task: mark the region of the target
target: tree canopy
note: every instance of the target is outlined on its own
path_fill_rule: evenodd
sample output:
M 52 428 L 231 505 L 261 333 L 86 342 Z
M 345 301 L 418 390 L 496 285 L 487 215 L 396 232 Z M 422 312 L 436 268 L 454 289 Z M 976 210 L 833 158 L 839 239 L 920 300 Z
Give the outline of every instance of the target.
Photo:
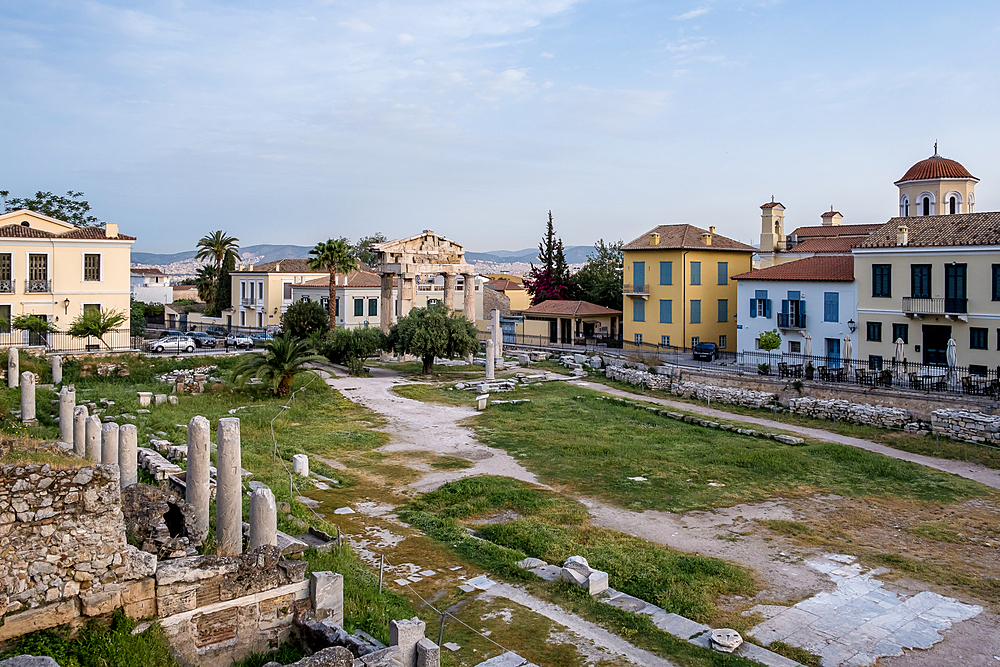
M 223 266 L 234 266 L 238 257 L 239 239 L 228 235 L 220 229 L 201 238 L 196 245 L 198 249 L 195 256 L 197 260 L 211 262 L 212 271 L 210 272 L 204 267 L 198 272 L 199 288 L 199 296 L 207 302 L 206 314 L 212 316 L 218 316 L 223 309 L 231 305 L 220 298 L 223 293 Z M 224 291 L 229 292 L 228 285 Z
M 357 260 L 354 249 L 346 238 L 342 237 L 337 240 L 331 239 L 317 244 L 308 254 L 314 256 L 309 259 L 309 267 L 314 270 L 324 270 L 329 272 L 329 290 L 328 315 L 331 329 L 336 326 L 335 308 L 336 298 L 336 283 L 335 278 L 338 273 L 347 274 L 357 269 Z
M 67 331 L 72 337 L 83 338 L 92 336 L 97 338 L 110 350 L 110 346 L 102 337 L 113 330 L 118 328 L 127 321 L 128 317 L 122 312 L 115 310 L 102 311 L 98 309 L 85 309 L 83 313 L 74 320 Z
M 281 397 L 286 396 L 290 393 L 292 384 L 297 375 L 308 370 L 306 363 L 325 360 L 317 354 L 308 340 L 295 340 L 288 331 L 284 334 L 264 343 L 265 352 L 242 355 L 233 370 L 233 380 L 238 385 L 243 386 L 252 378 L 256 378 L 268 385 L 272 392 Z
M 623 241 L 606 244 L 602 238 L 594 247 L 594 251 L 587 256 L 587 263 L 573 278 L 575 296 L 586 301 L 616 310 L 622 310 L 623 256 Z
M 769 352 L 780 348 L 782 339 L 780 334 L 776 328 L 770 331 L 765 331 L 760 334 L 759 341 L 759 349 Z
M 479 348 L 476 326 L 459 313 L 452 313 L 444 303 L 438 303 L 427 307 L 414 309 L 391 328 L 386 343 L 386 349 L 394 351 L 398 354 L 412 354 L 422 359 L 424 375 L 432 371 L 434 357 L 450 358 L 471 353 Z
M 295 339 L 304 339 L 315 333 L 328 331 L 329 326 L 328 313 L 319 302 L 299 301 L 290 305 L 281 317 L 282 330 L 290 333 Z
M 51 192 L 37 191 L 33 197 L 23 198 L 9 198 L 10 191 L 0 189 L 0 197 L 3 201 L 4 212 L 9 212 L 21 209 L 28 209 L 47 216 L 68 222 L 76 226 L 104 226 L 104 222 L 90 214 L 91 206 L 86 200 L 82 199 L 85 193 L 79 192 L 67 191 L 66 196 L 56 195 Z
M 387 237 L 382 232 L 377 232 L 369 236 L 361 237 L 353 247 L 353 251 L 356 258 L 370 268 L 374 268 L 378 260 L 378 256 L 376 252 L 372 250 L 371 246 L 388 241 Z
M 524 280 L 525 288 L 531 297 L 532 305 L 548 300 L 565 300 L 573 297 L 573 285 L 568 265 L 565 259 L 562 239 L 555 236 L 552 212 L 549 212 L 545 235 L 539 245 L 539 260 L 541 265 L 535 268 L 534 264 Z

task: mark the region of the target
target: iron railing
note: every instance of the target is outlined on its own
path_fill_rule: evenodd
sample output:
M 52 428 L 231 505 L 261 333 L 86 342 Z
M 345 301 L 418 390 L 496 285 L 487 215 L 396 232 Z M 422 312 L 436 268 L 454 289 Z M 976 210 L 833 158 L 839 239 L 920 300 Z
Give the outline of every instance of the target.
M 44 334 L 16 330 L 4 332 L 0 332 L 0 347 L 23 346 L 35 346 L 44 347 L 55 352 L 124 351 L 141 349 L 143 340 L 141 336 L 133 337 L 129 328 L 123 328 L 110 331 L 103 336 L 103 341 L 95 337 L 78 338 L 63 332 L 55 332 Z
M 777 316 L 778 329 L 802 329 L 806 328 L 806 314 L 798 314 L 778 313 Z
M 25 293 L 51 293 L 51 280 L 47 279 L 37 279 L 35 280 L 27 280 L 25 284 Z
M 623 284 L 623 295 L 649 295 L 649 284 Z
M 0 293 L 15 293 L 15 279 L 9 279 L 7 280 L 0 280 Z

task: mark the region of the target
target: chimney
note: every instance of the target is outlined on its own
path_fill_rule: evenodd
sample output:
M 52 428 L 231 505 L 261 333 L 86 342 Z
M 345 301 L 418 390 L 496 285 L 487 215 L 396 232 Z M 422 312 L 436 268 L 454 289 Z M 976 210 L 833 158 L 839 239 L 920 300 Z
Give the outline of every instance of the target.
M 835 211 L 831 204 L 830 211 L 821 214 L 821 221 L 823 226 L 838 226 L 841 224 L 842 216 L 839 212 Z
M 712 243 L 712 234 L 707 232 L 701 234 L 702 242 L 706 245 L 710 246 Z
M 105 223 L 105 234 L 106 238 L 118 238 L 118 223 Z
M 905 225 L 900 225 L 897 230 L 896 239 L 896 246 L 908 246 L 908 227 Z
M 716 232 L 716 227 L 714 226 L 710 226 L 709 229 L 709 233 L 714 235 Z
M 659 245 L 660 239 L 660 235 L 654 232 L 650 234 L 650 245 L 655 246 Z

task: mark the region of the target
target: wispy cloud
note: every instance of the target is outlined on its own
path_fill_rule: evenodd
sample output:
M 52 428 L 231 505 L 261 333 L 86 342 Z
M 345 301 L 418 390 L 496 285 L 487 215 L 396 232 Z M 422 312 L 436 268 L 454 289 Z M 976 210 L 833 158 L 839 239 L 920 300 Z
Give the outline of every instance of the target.
M 340 22 L 340 26 L 344 27 L 356 32 L 371 33 L 375 30 L 372 26 L 356 18 L 353 18 L 349 20 Z
M 554 54 L 547 52 L 543 52 L 539 55 L 544 58 L 550 59 L 555 57 Z
M 705 6 L 697 8 L 673 17 L 674 20 L 689 20 L 703 15 L 709 12 L 712 8 Z

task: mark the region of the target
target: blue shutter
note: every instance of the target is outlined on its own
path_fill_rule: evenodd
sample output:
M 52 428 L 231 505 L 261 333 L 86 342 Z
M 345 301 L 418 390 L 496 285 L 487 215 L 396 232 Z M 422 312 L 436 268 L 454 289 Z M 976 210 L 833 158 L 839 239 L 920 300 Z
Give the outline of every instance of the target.
M 664 262 L 660 262 L 660 285 L 672 285 L 672 261 L 666 261 Z
M 800 295 L 800 291 L 788 291 L 788 299 L 791 300 L 796 300 L 794 301 L 800 300 L 801 296 Z
M 824 322 L 839 322 L 839 293 L 835 292 L 826 292 L 824 295 Z
M 633 262 L 633 281 L 634 285 L 646 285 L 645 276 L 645 262 Z
M 770 319 L 772 316 L 772 300 L 766 298 L 765 303 L 765 318 Z
M 718 262 L 718 285 L 727 285 L 729 280 L 728 271 L 728 262 Z
M 672 300 L 666 300 L 664 299 L 659 301 L 660 307 L 660 323 L 672 323 Z
M 765 299 L 765 301 L 768 297 L 767 290 L 755 290 L 755 298 L 758 299 Z
M 757 299 L 751 297 L 750 302 L 750 317 L 755 319 L 757 308 Z
M 690 285 L 701 285 L 701 261 L 692 261 L 690 264 Z
M 788 314 L 788 300 L 786 299 L 781 301 L 781 314 Z
M 633 299 L 633 320 L 637 322 L 645 322 L 645 301 L 642 299 Z

